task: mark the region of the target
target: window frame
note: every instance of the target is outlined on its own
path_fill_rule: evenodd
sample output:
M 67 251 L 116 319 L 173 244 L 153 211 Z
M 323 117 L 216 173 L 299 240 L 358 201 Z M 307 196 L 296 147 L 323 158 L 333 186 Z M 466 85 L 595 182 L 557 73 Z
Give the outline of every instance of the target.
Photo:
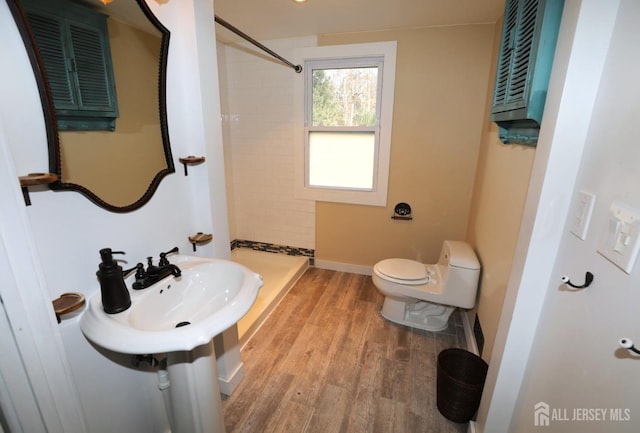
M 296 77 L 294 94 L 297 131 L 295 142 L 295 181 L 294 194 L 296 198 L 320 201 L 380 206 L 386 206 L 390 158 L 397 42 L 391 41 L 372 43 L 302 48 L 295 50 L 294 56 L 296 61 L 303 66 L 303 72 Z M 378 83 L 377 119 L 375 127 L 311 127 L 311 99 L 306 95 L 312 95 L 311 84 L 307 79 L 309 65 L 320 66 L 327 69 L 335 65 L 342 67 L 372 66 L 372 62 L 379 62 Z M 352 189 L 322 186 L 310 186 L 308 181 L 309 173 L 309 132 L 322 130 L 329 131 L 375 131 L 375 149 L 373 179 L 373 187 L 369 189 Z

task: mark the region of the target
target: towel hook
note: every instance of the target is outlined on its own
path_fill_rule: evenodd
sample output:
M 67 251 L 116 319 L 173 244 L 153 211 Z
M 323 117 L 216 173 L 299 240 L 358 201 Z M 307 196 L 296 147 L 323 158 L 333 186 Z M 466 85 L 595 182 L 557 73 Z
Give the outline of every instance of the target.
M 571 282 L 568 276 L 562 276 L 561 279 L 562 283 L 566 284 L 573 288 L 580 289 L 588 287 L 593 281 L 594 277 L 592 273 L 590 272 L 586 272 L 585 279 L 585 283 L 581 285 L 578 285 Z
M 628 350 L 637 354 L 640 354 L 640 350 L 636 349 L 634 345 L 632 340 L 628 338 L 621 338 L 619 341 L 619 345 L 623 348 Z

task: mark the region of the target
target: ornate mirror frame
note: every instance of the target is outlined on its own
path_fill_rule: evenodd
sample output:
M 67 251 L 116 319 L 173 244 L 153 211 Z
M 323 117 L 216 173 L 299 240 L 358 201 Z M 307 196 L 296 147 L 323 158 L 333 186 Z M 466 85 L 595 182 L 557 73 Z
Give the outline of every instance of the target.
M 66 183 L 62 181 L 61 149 L 56 116 L 50 86 L 44 70 L 44 65 L 33 34 L 26 18 L 25 13 L 18 0 L 6 0 L 19 30 L 31 63 L 37 84 L 45 121 L 49 160 L 49 171 L 57 175 L 59 180 L 49 185 L 50 189 L 58 191 L 75 191 L 81 193 L 98 206 L 112 212 L 121 213 L 130 212 L 140 208 L 149 201 L 157 189 L 162 179 L 167 175 L 176 172 L 172 156 L 168 130 L 166 106 L 166 76 L 170 35 L 170 31 L 157 19 L 144 0 L 135 0 L 146 17 L 162 34 L 158 76 L 159 120 L 161 132 L 163 149 L 167 167 L 159 171 L 152 180 L 145 193 L 134 203 L 120 207 L 108 203 L 84 186 L 72 183 Z

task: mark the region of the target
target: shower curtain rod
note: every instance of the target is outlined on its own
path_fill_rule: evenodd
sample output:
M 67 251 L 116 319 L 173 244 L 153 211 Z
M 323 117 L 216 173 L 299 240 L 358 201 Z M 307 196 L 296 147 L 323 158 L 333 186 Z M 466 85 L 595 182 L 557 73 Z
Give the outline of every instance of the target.
M 292 68 L 298 73 L 302 72 L 302 65 L 295 65 L 289 61 L 285 59 L 270 49 L 249 36 L 226 21 L 218 16 L 214 14 L 215 22 L 221 25 L 244 39 L 261 49 L 282 62 Z

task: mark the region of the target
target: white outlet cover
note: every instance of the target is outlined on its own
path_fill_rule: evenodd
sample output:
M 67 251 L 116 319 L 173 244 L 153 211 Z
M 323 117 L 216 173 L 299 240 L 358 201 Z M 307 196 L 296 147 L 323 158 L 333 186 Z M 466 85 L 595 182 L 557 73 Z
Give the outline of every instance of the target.
M 577 201 L 571 223 L 571 232 L 579 238 L 585 240 L 586 238 L 595 202 L 596 197 L 594 194 L 584 191 L 580 191 L 577 196 Z

